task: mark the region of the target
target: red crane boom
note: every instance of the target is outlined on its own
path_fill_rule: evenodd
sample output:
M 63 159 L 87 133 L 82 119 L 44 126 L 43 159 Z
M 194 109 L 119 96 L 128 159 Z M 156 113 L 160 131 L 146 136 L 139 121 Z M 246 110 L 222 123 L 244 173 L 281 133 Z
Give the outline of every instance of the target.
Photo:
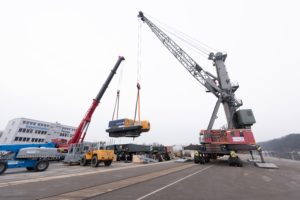
M 58 147 L 67 150 L 68 147 L 72 144 L 76 144 L 83 141 L 86 135 L 87 130 L 91 121 L 92 116 L 100 101 L 106 90 L 117 70 L 121 62 L 126 59 L 122 56 L 119 56 L 119 57 L 114 67 L 111 71 L 110 73 L 96 97 L 93 101 L 85 116 L 81 121 L 75 132 L 73 136 L 68 142 L 69 143 L 59 144 L 58 143 Z M 57 140 L 58 139 L 54 139 L 53 142 L 56 142 Z

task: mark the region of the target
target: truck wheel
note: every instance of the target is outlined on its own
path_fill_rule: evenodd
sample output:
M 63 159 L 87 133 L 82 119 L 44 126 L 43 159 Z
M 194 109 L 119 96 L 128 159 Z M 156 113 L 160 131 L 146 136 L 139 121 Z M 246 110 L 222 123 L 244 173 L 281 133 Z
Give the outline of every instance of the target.
M 210 157 L 212 157 L 208 154 L 205 154 L 204 158 L 205 162 L 205 163 L 209 163 L 210 161 Z
M 198 160 L 200 160 L 198 156 L 195 156 L 194 159 L 194 163 L 198 164 L 200 161 Z
M 7 163 L 2 161 L 0 161 L 0 174 L 2 174 L 6 171 L 7 167 Z
M 98 167 L 99 163 L 99 161 L 97 155 L 94 155 L 92 158 L 91 162 L 91 166 L 94 167 Z
M 110 159 L 109 161 L 105 161 L 104 164 L 106 166 L 110 166 L 112 162 Z
M 87 164 L 87 160 L 85 156 L 80 160 L 80 165 L 82 166 L 86 166 Z
M 201 156 L 200 158 L 200 162 L 199 160 L 200 164 L 204 165 L 205 164 L 205 160 L 204 157 Z
M 229 166 L 235 166 L 235 161 L 233 157 L 229 157 L 228 162 Z
M 199 163 L 203 165 L 205 164 L 205 161 L 204 154 L 200 154 L 199 157 Z
M 240 158 L 238 158 L 237 163 L 237 167 L 243 167 L 243 164 Z
M 242 162 L 239 157 L 229 157 L 229 161 L 228 159 L 229 163 L 229 166 L 233 166 L 242 167 L 243 166 Z
M 35 169 L 32 167 L 27 167 L 25 168 L 29 171 L 33 171 Z
M 170 160 L 170 156 L 167 154 L 164 155 L 164 160 L 169 161 Z
M 48 168 L 49 164 L 49 161 L 47 160 L 39 160 L 35 165 L 34 170 L 38 172 L 39 171 L 44 171 Z

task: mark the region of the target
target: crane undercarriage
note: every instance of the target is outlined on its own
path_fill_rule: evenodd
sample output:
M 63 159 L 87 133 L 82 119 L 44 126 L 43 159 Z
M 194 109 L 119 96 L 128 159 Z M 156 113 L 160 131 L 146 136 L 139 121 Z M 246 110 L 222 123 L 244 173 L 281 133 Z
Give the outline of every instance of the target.
M 257 151 L 261 158 L 261 162 L 264 162 L 263 155 L 262 157 L 261 149 L 255 142 L 253 134 L 251 129 L 233 129 L 229 130 L 210 130 L 212 131 L 202 130 L 200 133 L 200 149 L 196 152 L 194 162 L 202 164 L 208 163 L 212 159 L 216 159 L 223 156 L 228 155 L 229 157 L 228 161 L 230 166 L 237 166 L 242 167 L 242 163 L 236 153 L 245 152 L 250 152 L 250 153 L 254 161 L 253 155 L 253 151 Z

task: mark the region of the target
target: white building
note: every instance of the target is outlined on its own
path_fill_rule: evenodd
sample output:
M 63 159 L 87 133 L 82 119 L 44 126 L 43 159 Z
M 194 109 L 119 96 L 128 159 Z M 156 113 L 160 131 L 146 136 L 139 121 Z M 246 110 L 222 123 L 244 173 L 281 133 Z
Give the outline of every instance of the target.
M 69 140 L 73 135 L 77 127 L 75 127 L 64 125 L 57 123 L 53 123 L 36 120 L 24 118 L 17 118 L 9 121 L 7 125 L 0 138 L 0 144 L 7 144 L 36 143 L 40 143 L 51 142 L 51 139 L 56 138 L 61 138 Z

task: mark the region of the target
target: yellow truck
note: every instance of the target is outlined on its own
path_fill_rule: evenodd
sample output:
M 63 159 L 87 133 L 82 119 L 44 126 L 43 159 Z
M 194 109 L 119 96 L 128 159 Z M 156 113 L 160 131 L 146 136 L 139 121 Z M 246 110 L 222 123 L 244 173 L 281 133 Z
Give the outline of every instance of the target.
M 115 156 L 113 150 L 105 150 L 105 142 L 99 142 L 95 143 L 87 142 L 82 142 L 84 143 L 73 144 L 69 147 L 68 152 L 65 156 L 64 161 L 64 163 L 69 165 L 76 164 L 80 164 L 81 166 L 85 166 L 89 164 L 93 167 L 97 167 L 101 162 L 103 162 L 105 166 L 110 166 Z
M 85 166 L 90 163 L 92 167 L 98 167 L 98 165 L 102 162 L 103 162 L 105 166 L 110 166 L 114 158 L 114 151 L 112 150 L 91 150 L 84 155 L 80 161 L 80 165 Z

